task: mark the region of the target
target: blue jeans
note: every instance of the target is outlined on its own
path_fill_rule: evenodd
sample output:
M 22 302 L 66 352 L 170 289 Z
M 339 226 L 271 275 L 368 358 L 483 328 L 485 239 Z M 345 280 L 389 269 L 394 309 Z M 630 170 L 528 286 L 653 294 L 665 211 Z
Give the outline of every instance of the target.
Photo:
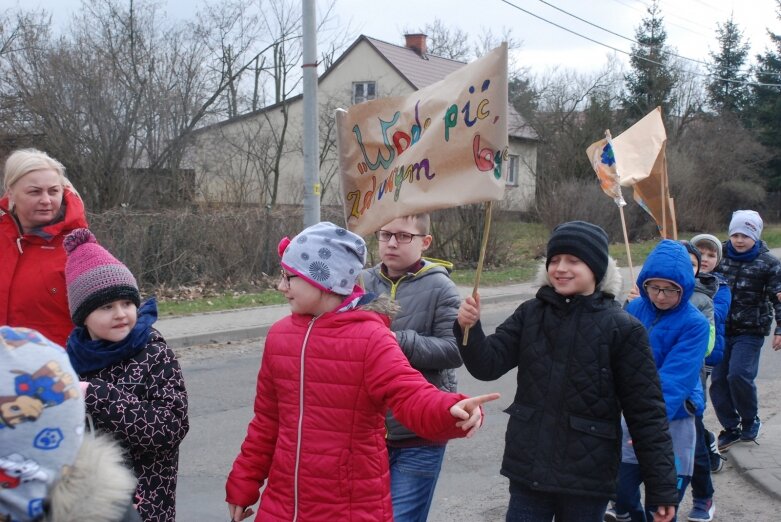
M 755 335 L 738 335 L 726 338 L 723 361 L 713 368 L 710 395 L 714 410 L 722 426 L 726 429 L 737 428 L 742 423 L 746 426 L 752 425 L 758 413 L 757 391 L 755 381 L 757 375 L 761 349 L 764 342 L 764 337 Z
M 631 522 L 652 522 L 657 506 L 645 505 L 645 508 L 641 503 L 640 491 L 639 487 L 642 482 L 639 464 L 621 462 L 619 471 L 617 497 L 615 508 L 618 521 L 631 520 Z M 678 475 L 677 483 L 679 502 L 682 500 L 691 477 Z M 676 509 L 676 515 L 672 520 L 676 522 L 678 513 Z
M 691 479 L 692 499 L 709 499 L 713 497 L 714 490 L 711 478 L 711 467 L 710 454 L 705 434 L 705 430 L 702 416 L 695 416 L 696 440 L 696 444 L 693 473 Z
M 607 507 L 608 497 L 590 497 L 577 495 L 553 493 L 536 491 L 517 485 L 510 488 L 510 500 L 506 517 L 506 522 L 549 522 L 555 517 L 555 522 L 602 522 Z
M 426 521 L 443 460 L 446 446 L 422 446 L 421 447 L 399 448 L 388 447 L 391 481 L 391 494 L 393 506 L 394 518 L 395 522 L 422 522 Z

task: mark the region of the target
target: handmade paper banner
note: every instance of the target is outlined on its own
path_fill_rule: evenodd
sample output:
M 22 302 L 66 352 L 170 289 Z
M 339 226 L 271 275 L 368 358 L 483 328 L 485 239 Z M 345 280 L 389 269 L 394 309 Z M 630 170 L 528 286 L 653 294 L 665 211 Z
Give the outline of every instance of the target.
M 612 140 L 617 169 L 620 174 L 620 182 L 621 186 L 634 188 L 634 199 L 656 222 L 664 237 L 670 237 L 675 235 L 674 209 L 670 200 L 667 179 L 666 154 L 666 134 L 663 123 L 660 108 L 656 108 L 628 129 Z
M 507 45 L 503 44 L 480 59 L 452 73 L 442 80 L 408 96 L 377 99 L 336 112 L 341 188 L 347 228 L 360 235 L 368 235 L 397 217 L 478 202 L 503 200 L 504 192 L 504 164 L 508 157 L 508 104 Z

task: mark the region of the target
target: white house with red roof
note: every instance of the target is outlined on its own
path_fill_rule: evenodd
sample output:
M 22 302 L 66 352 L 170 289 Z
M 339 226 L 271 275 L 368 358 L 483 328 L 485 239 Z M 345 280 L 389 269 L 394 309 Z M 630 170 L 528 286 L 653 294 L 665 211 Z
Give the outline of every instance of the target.
M 202 199 L 230 203 L 269 204 L 301 205 L 303 201 L 302 95 L 298 95 L 283 102 L 200 129 L 194 135 L 188 163 L 195 169 L 200 182 Z M 463 66 L 465 62 L 429 55 L 426 51 L 426 34 L 408 34 L 404 47 L 361 35 L 318 79 L 318 97 L 320 109 L 320 133 L 322 205 L 341 205 L 335 137 L 334 109 L 381 97 L 407 95 L 436 82 Z M 538 136 L 517 112 L 510 106 L 509 160 L 506 171 L 506 194 L 501 207 L 506 210 L 526 211 L 534 204 L 536 160 Z M 277 145 L 281 141 L 283 145 L 279 155 Z

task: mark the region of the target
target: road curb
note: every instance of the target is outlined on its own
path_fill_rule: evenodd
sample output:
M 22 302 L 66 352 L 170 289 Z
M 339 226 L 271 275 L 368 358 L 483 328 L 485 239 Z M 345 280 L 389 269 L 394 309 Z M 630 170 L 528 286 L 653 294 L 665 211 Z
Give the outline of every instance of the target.
M 264 337 L 272 325 L 257 325 L 259 326 L 240 327 L 224 330 L 174 337 L 166 337 L 166 342 L 169 347 L 179 349 L 187 348 L 198 345 L 211 344 L 217 344 L 229 342 L 235 342 L 262 337 Z
M 519 294 L 515 293 L 509 293 L 507 294 L 501 294 L 486 296 L 481 296 L 480 299 L 481 305 L 492 304 L 497 304 L 514 301 L 520 304 L 524 301 L 533 298 L 536 294 L 524 293 Z
M 733 446 L 725 454 L 740 474 L 777 500 L 781 501 L 781 453 L 779 449 L 779 441 L 781 441 L 781 422 L 776 415 L 769 418 L 763 423 L 757 443 L 741 443 Z
M 221 330 L 216 330 L 208 332 L 166 336 L 167 343 L 171 348 L 182 349 L 197 345 L 212 344 L 243 341 L 249 339 L 264 337 L 275 321 L 265 324 L 260 324 L 244 326 L 238 326 Z M 535 296 L 530 293 L 507 293 L 493 295 L 481 296 L 481 303 L 485 305 L 498 304 L 509 302 L 522 302 Z M 287 305 L 279 305 L 275 308 L 287 308 Z

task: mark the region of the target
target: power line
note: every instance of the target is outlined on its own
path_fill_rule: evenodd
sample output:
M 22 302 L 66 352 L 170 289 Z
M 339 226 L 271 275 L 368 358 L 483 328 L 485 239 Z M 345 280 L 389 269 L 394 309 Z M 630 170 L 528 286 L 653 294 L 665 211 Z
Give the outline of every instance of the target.
M 531 16 L 565 31 L 596 44 L 612 50 L 646 62 L 665 67 L 665 64 L 650 59 L 618 48 L 604 43 L 565 27 L 545 18 L 514 4 L 507 0 L 499 0 L 502 2 Z M 781 84 L 776 84 L 742 81 L 719 77 L 709 73 L 701 73 L 693 70 L 691 74 L 712 78 L 716 80 L 732 83 L 750 86 L 775 87 L 781 87 Z
M 646 44 L 643 44 L 633 39 L 620 34 L 591 22 L 572 13 L 556 6 L 544 0 L 537 0 L 540 2 L 566 15 L 576 19 L 591 26 L 623 39 L 642 47 L 651 47 Z M 683 56 L 667 50 L 663 53 L 680 59 L 686 60 L 704 65 L 708 67 L 712 66 L 711 63 Z M 750 71 L 745 71 L 738 69 L 727 68 L 727 70 L 740 74 L 750 74 Z

